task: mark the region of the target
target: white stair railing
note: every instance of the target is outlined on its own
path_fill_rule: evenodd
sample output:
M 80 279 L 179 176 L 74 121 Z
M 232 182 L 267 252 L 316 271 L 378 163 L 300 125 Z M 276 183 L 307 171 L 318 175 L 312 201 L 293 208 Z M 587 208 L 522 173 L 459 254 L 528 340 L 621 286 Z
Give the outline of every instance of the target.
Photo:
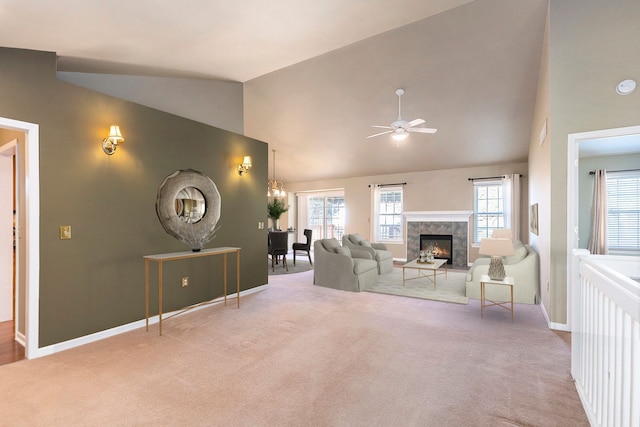
M 592 426 L 619 426 L 640 427 L 640 283 L 630 278 L 637 277 L 640 269 L 640 258 L 592 255 L 584 250 L 575 250 L 574 255 L 574 265 L 578 266 L 579 278 L 573 282 L 572 311 L 572 363 L 571 372 L 588 418 Z

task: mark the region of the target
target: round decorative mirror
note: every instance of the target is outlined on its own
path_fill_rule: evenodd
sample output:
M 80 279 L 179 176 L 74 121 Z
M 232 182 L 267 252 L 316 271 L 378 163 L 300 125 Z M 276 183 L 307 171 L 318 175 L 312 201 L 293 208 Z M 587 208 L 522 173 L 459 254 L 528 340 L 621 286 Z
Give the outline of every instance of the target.
M 194 170 L 188 169 L 177 171 L 167 177 L 159 187 L 156 202 L 156 211 L 161 224 L 167 233 L 190 246 L 193 251 L 198 251 L 214 237 L 217 223 L 220 217 L 221 203 L 221 198 L 216 186 L 210 178 L 204 174 Z
M 206 204 L 204 196 L 197 188 L 192 187 L 188 187 L 179 191 L 175 200 L 175 207 L 178 218 L 187 223 L 196 223 L 202 219 L 205 213 L 206 208 Z

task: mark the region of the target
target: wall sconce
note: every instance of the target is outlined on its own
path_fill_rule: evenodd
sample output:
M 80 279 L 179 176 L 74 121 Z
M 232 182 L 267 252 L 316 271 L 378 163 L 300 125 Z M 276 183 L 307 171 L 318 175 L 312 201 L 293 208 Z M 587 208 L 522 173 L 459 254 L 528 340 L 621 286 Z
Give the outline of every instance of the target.
M 240 176 L 247 172 L 251 169 L 252 165 L 251 158 L 250 156 L 244 156 L 244 158 L 243 163 L 238 165 L 237 167 L 237 171 Z
M 115 125 L 110 126 L 109 136 L 102 141 L 102 147 L 104 152 L 108 155 L 112 155 L 115 151 L 117 147 L 118 142 L 123 142 L 124 139 L 120 131 L 119 126 Z

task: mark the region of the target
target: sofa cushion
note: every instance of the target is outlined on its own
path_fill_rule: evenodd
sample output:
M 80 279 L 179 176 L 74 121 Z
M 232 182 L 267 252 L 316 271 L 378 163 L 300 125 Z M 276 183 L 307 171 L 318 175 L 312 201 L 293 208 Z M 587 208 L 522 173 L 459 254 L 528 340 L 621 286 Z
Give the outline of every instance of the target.
M 380 261 L 381 261 L 393 258 L 392 257 L 392 255 L 391 251 L 383 250 L 375 250 L 376 254 L 376 259 Z
M 358 275 L 371 270 L 377 270 L 377 262 L 373 260 L 367 259 L 354 258 L 354 273 Z
M 514 264 L 521 261 L 526 257 L 528 253 L 527 248 L 523 245 L 521 241 L 517 240 L 514 243 L 514 255 L 505 257 L 503 260 L 503 264 L 506 265 Z
M 347 236 L 351 242 L 355 244 L 359 244 L 363 239 L 362 238 L 359 234 L 351 234 Z
M 330 252 L 335 252 L 335 249 L 340 247 L 340 246 L 339 242 L 335 239 L 324 239 L 323 241 L 322 239 L 322 244 L 325 249 Z
M 372 247 L 370 242 L 369 242 L 366 240 L 360 240 L 359 243 L 361 246 L 366 247 Z
M 335 249 L 335 253 L 342 255 L 346 255 L 350 257 L 351 257 L 351 252 L 349 248 L 345 247 L 336 247 Z

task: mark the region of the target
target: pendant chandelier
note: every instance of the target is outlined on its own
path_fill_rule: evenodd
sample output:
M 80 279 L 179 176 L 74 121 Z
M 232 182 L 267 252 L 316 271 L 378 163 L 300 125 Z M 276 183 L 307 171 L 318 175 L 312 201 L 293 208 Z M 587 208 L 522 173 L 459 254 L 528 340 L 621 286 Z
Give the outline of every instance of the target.
M 284 189 L 284 185 L 282 181 L 276 181 L 276 164 L 275 160 L 276 150 L 272 150 L 273 154 L 273 179 L 268 181 L 268 189 L 267 196 L 269 197 L 273 196 L 274 197 L 283 197 L 287 194 Z

